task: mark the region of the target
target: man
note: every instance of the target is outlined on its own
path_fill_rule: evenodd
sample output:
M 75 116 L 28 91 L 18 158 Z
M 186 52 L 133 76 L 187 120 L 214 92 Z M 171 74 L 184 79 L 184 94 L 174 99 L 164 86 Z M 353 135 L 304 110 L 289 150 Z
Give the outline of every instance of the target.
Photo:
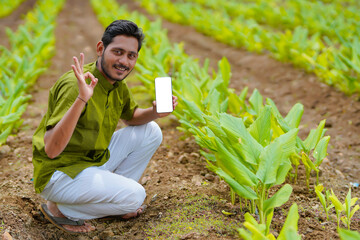
M 80 61 L 74 56 L 73 71 L 69 71 L 60 78 L 50 90 L 48 110 L 41 123 L 34 135 L 33 140 L 34 183 L 36 192 L 47 200 L 47 204 L 43 204 L 39 207 L 47 219 L 59 228 L 68 232 L 88 232 L 96 229 L 82 220 L 98 218 L 114 215 L 123 219 L 127 219 L 138 216 L 145 210 L 142 204 L 146 196 L 144 189 L 138 182 L 150 159 L 162 141 L 161 130 L 153 120 L 171 114 L 169 113 L 156 113 L 156 101 L 151 108 L 140 109 L 135 102 L 124 80 L 135 66 L 144 36 L 142 32 L 135 23 L 124 20 L 116 20 L 106 28 L 101 41 L 97 45 L 98 61 L 83 66 L 84 54 L 80 54 Z M 128 126 L 115 132 L 119 119 L 123 120 Z M 174 109 L 177 104 L 176 97 L 173 98 Z

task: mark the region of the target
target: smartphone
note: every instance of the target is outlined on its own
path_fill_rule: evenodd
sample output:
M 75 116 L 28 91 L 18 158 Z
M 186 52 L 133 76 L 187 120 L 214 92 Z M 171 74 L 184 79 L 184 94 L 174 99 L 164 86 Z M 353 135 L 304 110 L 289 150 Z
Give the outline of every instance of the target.
M 172 112 L 173 110 L 172 89 L 172 81 L 171 77 L 157 77 L 159 78 L 155 78 L 155 85 L 156 105 L 156 111 L 159 113 L 165 113 Z

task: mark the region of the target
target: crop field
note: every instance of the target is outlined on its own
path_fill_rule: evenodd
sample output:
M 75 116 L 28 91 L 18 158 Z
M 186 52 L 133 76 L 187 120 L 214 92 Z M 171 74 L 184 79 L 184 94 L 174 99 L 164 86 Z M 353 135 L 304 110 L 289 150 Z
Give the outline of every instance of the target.
M 314 239 L 360 239 L 360 176 L 360 2 L 356 0 L 171 0 L 2 0 L 0 8 L 0 236 L 4 239 L 63 239 L 95 240 L 104 239 Z M 157 121 L 163 132 L 163 141 L 151 160 L 140 181 L 148 193 L 145 202 L 149 208 L 140 217 L 126 221 L 93 219 L 89 222 L 97 228 L 94 232 L 78 235 L 67 234 L 48 222 L 38 208 L 45 200 L 35 193 L 33 185 L 32 137 L 47 109 L 49 89 L 64 72 L 71 70 L 72 57 L 84 52 L 86 64 L 96 60 L 96 46 L 106 26 L 116 19 L 126 19 L 136 22 L 143 30 L 146 37 L 134 70 L 126 80 L 140 107 L 149 107 L 155 98 L 154 81 L 156 77 L 172 76 L 173 90 L 179 103 L 173 114 Z

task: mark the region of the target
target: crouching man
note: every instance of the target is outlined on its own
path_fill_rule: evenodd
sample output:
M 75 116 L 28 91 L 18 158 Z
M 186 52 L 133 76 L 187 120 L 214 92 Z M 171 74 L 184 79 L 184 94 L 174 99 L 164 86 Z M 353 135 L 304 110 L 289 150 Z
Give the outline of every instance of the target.
M 97 44 L 96 48 L 98 57 L 95 62 L 84 65 L 84 55 L 80 53 L 80 60 L 74 57 L 74 64 L 71 71 L 64 74 L 50 90 L 48 110 L 33 137 L 33 149 L 34 183 L 36 192 L 47 200 L 47 204 L 41 204 L 40 209 L 48 220 L 61 229 L 67 232 L 88 232 L 96 229 L 84 220 L 113 216 L 125 219 L 136 217 L 145 210 L 143 203 L 146 196 L 144 189 L 138 182 L 150 159 L 162 141 L 162 134 L 160 128 L 153 120 L 169 115 L 169 113 L 156 113 L 156 101 L 151 108 L 144 109 L 138 108 L 124 80 L 135 66 L 144 36 L 141 29 L 134 23 L 126 20 L 117 20 L 110 24 L 106 29 L 101 40 Z M 116 126 L 121 118 L 128 126 L 115 132 Z M 173 98 L 174 109 L 177 104 L 176 97 Z

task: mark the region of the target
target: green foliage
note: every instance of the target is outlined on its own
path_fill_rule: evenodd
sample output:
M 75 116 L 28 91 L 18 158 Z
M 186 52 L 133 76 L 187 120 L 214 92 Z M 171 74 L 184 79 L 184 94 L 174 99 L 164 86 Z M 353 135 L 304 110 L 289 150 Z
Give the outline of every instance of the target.
M 340 236 L 340 239 L 343 240 L 356 240 L 360 239 L 360 233 L 358 232 L 345 229 L 338 228 L 338 232 Z
M 228 88 L 231 75 L 229 62 L 224 58 L 218 62 L 218 73 L 213 70 L 211 76 L 208 61 L 202 66 L 195 60 L 185 54 L 183 50 L 182 44 L 171 44 L 168 40 L 159 20 L 152 22 L 146 20 L 136 12 L 129 14 L 125 7 L 117 8 L 117 3 L 112 0 L 102 1 L 92 0 L 93 7 L 103 24 L 107 25 L 111 19 L 124 18 L 130 19 L 140 25 L 147 34 L 147 40 L 141 51 L 141 56 L 138 63 L 139 77 L 147 89 L 153 89 L 153 78 L 169 74 L 173 79 L 173 90 L 179 102 L 174 114 L 178 118 L 181 125 L 179 129 L 193 135 L 199 145 L 207 150 L 201 152 L 207 161 L 209 169 L 221 177 L 231 188 L 232 201 L 235 201 L 233 193 L 251 201 L 251 211 L 255 212 L 256 206 L 260 216 L 260 224 L 264 224 L 266 233 L 269 231 L 274 208 L 282 205 L 290 198 L 292 187 L 284 183 L 293 163 L 297 161 L 297 167 L 302 152 L 309 154 L 317 145 L 324 133 L 324 121 L 303 141 L 297 135 L 299 126 L 303 112 L 302 104 L 296 104 L 285 117 L 281 115 L 274 102 L 270 99 L 266 99 L 266 105 L 262 95 L 256 90 L 248 97 L 248 91 L 246 87 L 238 96 L 233 89 Z M 319 145 L 316 158 L 320 164 L 325 151 Z M 270 197 L 270 189 L 279 185 L 284 185 Z M 171 12 L 176 19 L 181 19 L 181 15 L 177 17 L 170 5 L 166 12 Z M 161 7 L 148 2 L 150 8 Z M 321 145 L 325 145 L 325 139 Z
M 24 0 L 2 0 L 1 3 L 0 14 L 0 18 L 5 17 L 11 14 Z
M 322 80 L 328 84 L 336 87 L 347 94 L 360 93 L 360 52 L 359 41 L 360 15 L 357 10 L 359 6 L 355 3 L 345 8 L 343 2 L 334 2 L 325 5 L 322 1 L 305 1 L 301 0 L 279 1 L 258 0 L 252 3 L 244 3 L 240 1 L 194 0 L 177 1 L 163 0 L 138 0 L 150 13 L 158 14 L 168 20 L 178 23 L 192 26 L 201 32 L 214 38 L 218 41 L 237 47 L 244 47 L 248 50 L 260 53 L 269 51 L 273 57 L 281 61 L 290 62 L 297 66 L 314 73 Z
M 351 189 L 350 187 L 347 195 L 345 199 L 345 203 L 343 204 L 342 204 L 334 193 L 332 189 L 331 190 L 331 196 L 330 194 L 329 198 L 331 201 L 335 208 L 337 219 L 338 228 L 340 224 L 340 219 L 348 228 L 350 230 L 351 219 L 357 210 L 359 210 L 360 206 L 356 205 L 352 210 L 351 207 L 355 205 L 358 199 L 357 197 L 355 198 L 351 198 Z M 341 215 L 344 211 L 345 215 L 341 217 Z
M 6 31 L 11 47 L 7 50 L 4 46 L 0 46 L 0 126 L 0 145 L 4 143 L 12 130 L 18 128 L 21 123 L 20 118 L 26 107 L 26 103 L 32 97 L 26 94 L 30 86 L 34 84 L 36 80 L 47 68 L 49 64 L 49 60 L 54 54 L 54 45 L 55 41 L 54 34 L 54 25 L 57 14 L 61 9 L 65 1 L 47 0 L 42 0 L 37 3 L 34 9 L 25 15 L 25 23 L 19 26 L 15 33 L 7 27 Z
M 315 187 L 315 192 L 319 199 L 321 204 L 322 204 L 324 210 L 326 214 L 327 220 L 329 220 L 329 210 L 335 206 L 331 204 L 329 207 L 329 204 L 330 200 L 329 195 L 330 197 L 330 192 L 329 190 L 325 190 L 325 196 L 322 192 L 324 189 L 323 185 L 320 184 Z
M 260 240 L 258 239 L 267 240 L 274 240 L 276 239 L 274 235 L 270 233 L 267 233 L 267 226 L 264 224 L 258 224 L 254 217 L 250 213 L 245 213 L 244 218 L 245 216 L 245 221 L 243 224 L 246 229 L 242 228 L 238 229 L 239 234 L 243 239 L 248 240 Z M 293 239 L 291 240 L 301 239 L 300 235 L 297 233 L 298 229 L 298 221 L 299 217 L 298 212 L 298 208 L 295 202 L 290 208 L 290 209 L 284 224 L 278 236 L 277 240 L 282 240 Z

